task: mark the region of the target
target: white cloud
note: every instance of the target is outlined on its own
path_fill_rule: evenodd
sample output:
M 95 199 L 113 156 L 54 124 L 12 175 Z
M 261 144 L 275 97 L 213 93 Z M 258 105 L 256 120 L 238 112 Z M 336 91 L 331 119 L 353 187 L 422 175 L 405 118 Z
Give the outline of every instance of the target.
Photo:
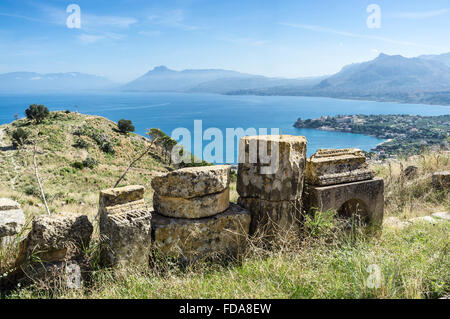
M 445 15 L 450 11 L 447 9 L 442 9 L 433 11 L 413 12 L 402 12 L 390 15 L 394 18 L 409 19 L 424 19 Z
M 152 37 L 160 36 L 162 33 L 161 31 L 157 30 L 145 30 L 137 32 L 141 35 Z
M 84 44 L 89 44 L 97 42 L 105 38 L 104 36 L 100 35 L 84 34 L 82 34 L 76 37 Z
M 422 45 L 417 43 L 406 41 L 401 41 L 379 36 L 354 33 L 334 29 L 315 25 L 294 24 L 290 23 L 279 23 L 282 25 L 294 28 L 302 29 L 317 32 L 333 34 L 347 37 L 364 39 L 375 40 L 394 44 L 408 46 L 412 46 L 425 47 L 430 48 L 431 46 Z
M 184 11 L 180 9 L 175 9 L 177 10 L 172 10 L 159 15 L 150 15 L 147 19 L 156 24 L 161 25 L 168 27 L 181 29 L 189 31 L 201 29 L 198 26 L 190 25 L 185 23 L 185 15 Z

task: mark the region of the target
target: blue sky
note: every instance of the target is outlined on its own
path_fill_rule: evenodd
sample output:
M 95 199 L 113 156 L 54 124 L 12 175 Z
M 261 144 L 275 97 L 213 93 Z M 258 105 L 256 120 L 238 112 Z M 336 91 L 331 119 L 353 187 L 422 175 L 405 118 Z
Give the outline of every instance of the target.
M 191 68 L 221 68 L 268 76 L 297 77 L 330 74 L 337 72 L 346 64 L 374 59 L 381 51 L 388 54 L 399 54 L 409 57 L 425 54 L 438 54 L 450 51 L 450 2 L 446 0 L 421 1 L 415 0 L 385 0 L 381 1 L 349 0 L 282 0 L 192 0 L 180 1 L 124 0 L 120 1 L 90 0 L 67 1 L 59 0 L 24 1 L 16 0 L 0 0 L 0 73 L 19 71 L 50 72 L 81 72 L 102 75 L 119 82 L 131 80 L 143 74 L 155 66 L 164 65 L 177 70 Z M 67 16 L 66 7 L 73 3 L 81 7 L 81 29 L 69 29 L 66 25 Z M 369 4 L 377 4 L 381 9 L 381 28 L 367 28 L 366 21 L 369 15 L 366 10 Z

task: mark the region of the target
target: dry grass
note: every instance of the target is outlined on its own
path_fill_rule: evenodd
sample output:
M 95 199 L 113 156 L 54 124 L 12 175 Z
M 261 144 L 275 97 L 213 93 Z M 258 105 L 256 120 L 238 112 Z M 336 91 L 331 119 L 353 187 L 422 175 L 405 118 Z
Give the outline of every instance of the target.
M 397 160 L 390 160 L 381 164 L 376 164 L 372 166 L 378 176 L 383 178 L 385 182 L 385 216 L 395 216 L 400 218 L 407 219 L 418 216 L 430 215 L 431 213 L 450 210 L 450 197 L 449 190 L 437 190 L 433 188 L 431 176 L 434 172 L 441 171 L 450 170 L 450 156 L 449 152 L 433 152 L 401 159 Z M 418 174 L 409 178 L 405 174 L 405 169 L 411 165 L 418 167 Z

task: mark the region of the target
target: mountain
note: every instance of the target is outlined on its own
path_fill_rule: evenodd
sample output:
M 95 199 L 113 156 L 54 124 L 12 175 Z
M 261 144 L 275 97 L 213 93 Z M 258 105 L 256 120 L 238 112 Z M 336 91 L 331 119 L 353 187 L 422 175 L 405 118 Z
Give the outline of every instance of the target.
M 12 73 L 0 74 L 0 92 L 17 93 L 40 92 L 68 92 L 90 90 L 100 90 L 112 88 L 116 85 L 107 79 L 99 76 L 75 72 L 65 73 L 55 73 L 43 74 L 32 72 L 14 72 Z
M 324 89 L 329 91 L 358 92 L 366 93 L 399 92 L 413 92 L 440 91 L 450 89 L 450 67 L 439 61 L 417 58 L 406 58 L 399 55 L 390 56 L 385 54 L 380 54 L 377 58 L 371 61 L 363 63 L 355 64 L 345 67 L 338 73 L 328 78 L 315 87 L 317 89 Z
M 308 87 L 302 86 L 282 86 L 248 90 L 241 89 L 227 93 L 229 94 L 285 95 L 310 96 L 318 96 L 338 98 L 407 102 L 411 103 L 450 104 L 450 67 L 445 62 L 447 55 L 428 57 L 406 58 L 399 55 L 392 55 L 380 54 L 376 59 L 367 62 L 352 64 L 344 67 L 341 71 L 323 80 L 319 83 Z
M 436 61 L 441 62 L 445 64 L 450 67 L 450 53 L 443 53 L 445 54 L 435 55 L 425 55 L 419 56 L 419 58 Z
M 229 70 L 213 69 L 184 70 L 180 71 L 171 70 L 164 66 L 158 66 L 139 78 L 123 86 L 121 90 L 130 91 L 148 91 L 191 92 L 218 93 L 225 93 L 229 91 L 241 89 L 255 89 L 283 85 L 306 85 L 317 84 L 321 79 L 310 78 L 300 79 L 291 79 L 271 78 L 258 75 L 247 74 Z

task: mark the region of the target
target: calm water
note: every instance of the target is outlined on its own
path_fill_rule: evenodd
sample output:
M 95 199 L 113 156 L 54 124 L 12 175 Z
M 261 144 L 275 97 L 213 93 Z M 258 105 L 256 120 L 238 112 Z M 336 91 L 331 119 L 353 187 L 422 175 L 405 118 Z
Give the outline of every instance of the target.
M 97 114 L 116 121 L 122 118 L 131 119 L 136 127 L 136 133 L 144 134 L 147 128 L 158 127 L 170 135 L 173 129 L 183 127 L 193 131 L 194 120 L 202 120 L 203 130 L 212 127 L 220 128 L 225 136 L 225 128 L 279 128 L 282 134 L 304 135 L 308 140 L 308 155 L 313 154 L 317 148 L 334 148 L 357 147 L 367 151 L 384 141 L 373 137 L 350 133 L 328 132 L 309 129 L 297 129 L 292 126 L 298 117 L 307 118 L 315 118 L 325 115 L 350 114 L 403 114 L 436 115 L 450 114 L 450 106 L 437 106 L 341 100 L 324 98 L 304 97 L 229 96 L 209 94 L 149 93 L 103 93 L 22 95 L 0 95 L 0 124 L 12 122 L 15 112 L 22 118 L 25 108 L 34 103 L 46 105 L 51 110 L 70 110 L 88 114 Z M 203 146 L 210 142 L 204 141 Z

